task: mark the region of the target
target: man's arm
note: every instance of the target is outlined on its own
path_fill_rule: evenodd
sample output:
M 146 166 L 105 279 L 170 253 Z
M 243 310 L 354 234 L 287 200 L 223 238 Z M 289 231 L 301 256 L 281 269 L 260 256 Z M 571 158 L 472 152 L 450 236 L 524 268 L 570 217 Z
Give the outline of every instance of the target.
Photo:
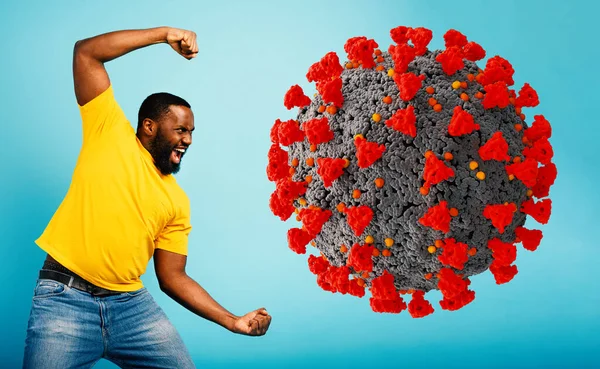
M 109 87 L 110 79 L 103 64 L 107 62 L 140 48 L 159 43 L 167 43 L 177 52 L 188 60 L 194 58 L 198 52 L 195 32 L 168 27 L 160 27 L 143 30 L 130 30 L 116 31 L 77 41 L 74 48 L 73 63 L 73 71 L 75 92 L 78 104 L 82 106 L 93 99 Z
M 155 270 L 161 290 L 178 303 L 199 316 L 216 323 L 235 333 L 257 336 L 265 334 L 269 327 L 271 321 L 271 317 L 264 308 L 253 311 L 241 317 L 232 314 L 215 301 L 199 284 L 186 274 L 185 267 L 187 260 L 187 256 L 156 248 L 154 255 Z

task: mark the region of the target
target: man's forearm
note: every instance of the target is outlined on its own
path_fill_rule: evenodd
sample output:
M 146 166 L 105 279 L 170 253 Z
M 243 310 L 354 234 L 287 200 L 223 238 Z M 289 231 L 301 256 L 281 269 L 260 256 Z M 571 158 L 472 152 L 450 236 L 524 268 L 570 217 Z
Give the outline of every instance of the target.
M 104 63 L 133 51 L 150 45 L 167 42 L 167 36 L 169 31 L 169 27 L 160 27 L 151 29 L 135 30 L 126 30 L 107 33 L 76 42 L 76 51 Z
M 234 331 L 234 326 L 235 320 L 239 318 L 228 311 L 212 298 L 209 293 L 190 277 L 184 274 L 176 278 L 172 278 L 167 282 L 161 283 L 161 290 L 178 303 L 197 315 L 218 324 L 231 331 Z

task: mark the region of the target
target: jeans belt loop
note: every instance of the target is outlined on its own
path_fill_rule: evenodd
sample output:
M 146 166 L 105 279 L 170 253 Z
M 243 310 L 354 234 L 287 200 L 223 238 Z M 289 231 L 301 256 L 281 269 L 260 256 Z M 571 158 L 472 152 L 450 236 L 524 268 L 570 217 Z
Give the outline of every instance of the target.
M 70 289 L 74 280 L 74 277 L 72 276 L 70 276 L 70 280 L 69 281 L 68 286 Z

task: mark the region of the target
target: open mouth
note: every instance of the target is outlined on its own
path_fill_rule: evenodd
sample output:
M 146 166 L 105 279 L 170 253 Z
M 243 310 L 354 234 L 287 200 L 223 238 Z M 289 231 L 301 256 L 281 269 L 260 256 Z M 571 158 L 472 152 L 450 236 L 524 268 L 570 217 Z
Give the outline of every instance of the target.
M 181 161 L 183 154 L 184 156 L 185 150 L 186 149 L 181 148 L 177 148 L 173 150 L 171 154 L 171 159 L 175 164 L 179 164 Z

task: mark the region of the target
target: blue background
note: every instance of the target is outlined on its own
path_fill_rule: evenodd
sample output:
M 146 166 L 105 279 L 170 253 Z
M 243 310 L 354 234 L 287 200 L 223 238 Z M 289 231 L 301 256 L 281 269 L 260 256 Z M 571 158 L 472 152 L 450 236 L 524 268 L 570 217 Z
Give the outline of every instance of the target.
M 191 314 L 159 291 L 151 262 L 143 281 L 178 328 L 199 368 L 299 368 L 384 367 L 421 368 L 600 368 L 600 294 L 597 235 L 600 203 L 597 147 L 598 137 L 598 35 L 596 25 L 599 6 L 590 1 L 573 4 L 556 1 L 449 2 L 445 1 L 341 1 L 229 1 L 225 2 L 117 1 L 1 2 L 0 31 L 2 38 L 0 109 L 1 138 L 0 254 L 4 262 L 0 270 L 0 367 L 20 367 L 26 327 L 36 275 L 45 255 L 33 242 L 39 236 L 67 191 L 81 142 L 80 120 L 72 89 L 71 60 L 74 41 L 112 30 L 166 25 L 194 30 L 199 36 L 200 56 L 189 63 L 165 45 L 148 47 L 107 64 L 119 104 L 133 122 L 142 99 L 155 91 L 168 91 L 188 99 L 194 108 L 197 126 L 194 143 L 177 178 L 192 200 L 193 228 L 187 272 L 227 308 L 239 315 L 263 306 L 274 316 L 268 335 L 257 338 L 236 335 Z M 287 248 L 286 231 L 295 221 L 282 222 L 271 214 L 267 203 L 274 186 L 265 177 L 270 129 L 276 118 L 291 119 L 297 110 L 287 111 L 282 99 L 289 86 L 299 83 L 311 97 L 315 87 L 304 78 L 309 66 L 331 50 L 345 59 L 344 42 L 357 35 L 375 39 L 385 51 L 390 43 L 389 30 L 399 25 L 424 26 L 435 32 L 429 49 L 442 48 L 444 31 L 455 27 L 485 48 L 489 56 L 502 55 L 515 67 L 515 87 L 528 81 L 538 92 L 541 104 L 525 111 L 529 123 L 534 114 L 544 114 L 553 126 L 552 144 L 559 176 L 550 193 L 554 208 L 549 224 L 541 227 L 545 236 L 539 249 L 532 253 L 519 248 L 517 262 L 519 273 L 509 284 L 497 286 L 489 272 L 471 278 L 476 300 L 456 313 L 439 309 L 439 292 L 427 294 L 437 311 L 425 319 L 412 319 L 406 311 L 399 315 L 372 313 L 367 300 L 322 291 L 307 267 L 307 255 L 297 255 Z M 100 361 L 98 368 L 114 367 L 110 362 Z M 531 219 L 527 224 L 539 228 Z

